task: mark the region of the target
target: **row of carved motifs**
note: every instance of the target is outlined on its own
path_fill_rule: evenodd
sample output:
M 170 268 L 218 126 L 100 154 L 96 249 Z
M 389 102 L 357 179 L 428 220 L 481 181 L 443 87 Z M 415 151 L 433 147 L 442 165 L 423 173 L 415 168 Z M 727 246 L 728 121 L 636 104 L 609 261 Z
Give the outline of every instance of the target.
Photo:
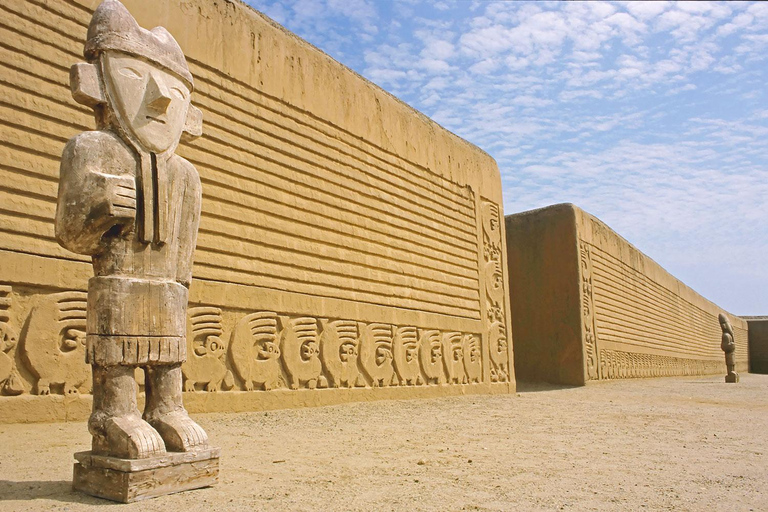
M 707 375 L 725 371 L 724 361 L 703 360 L 682 358 L 671 356 L 648 354 L 600 349 L 600 379 L 613 379 L 672 376 Z
M 280 388 L 371 387 L 400 385 L 465 384 L 482 382 L 483 377 L 483 353 L 479 334 L 376 323 L 364 323 L 351 320 L 288 316 L 264 310 L 241 317 L 230 334 L 225 336 L 221 308 L 205 306 L 188 308 L 187 360 L 182 367 L 187 391 L 203 390 L 215 391 L 239 388 L 247 390 Z M 86 294 L 82 292 L 67 292 L 36 296 L 26 321 L 16 323 L 26 325 L 21 340 L 9 313 L 12 303 L 11 287 L 3 285 L 0 289 L 0 394 L 15 395 L 28 391 L 38 394 L 59 393 L 70 394 L 90 392 L 90 368 L 85 362 Z M 139 369 L 136 380 L 144 383 Z M 28 379 L 21 378 L 20 369 L 27 375 Z

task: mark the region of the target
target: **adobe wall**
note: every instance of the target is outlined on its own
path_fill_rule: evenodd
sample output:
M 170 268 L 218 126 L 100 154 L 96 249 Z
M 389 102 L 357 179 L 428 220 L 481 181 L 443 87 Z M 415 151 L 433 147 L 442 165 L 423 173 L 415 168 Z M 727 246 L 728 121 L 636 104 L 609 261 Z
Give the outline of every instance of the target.
M 724 354 L 720 348 L 721 332 L 717 317 L 723 310 L 678 280 L 595 217 L 570 204 L 564 204 L 507 216 L 506 221 L 516 371 L 518 381 L 539 381 L 580 386 L 594 380 L 662 376 L 726 373 Z M 737 371 L 747 371 L 747 322 L 728 313 L 735 332 Z
M 741 317 L 747 321 L 749 327 L 748 331 L 749 345 L 749 360 L 750 372 L 764 374 L 768 374 L 768 316 L 757 316 Z
M 192 102 L 204 112 L 204 135 L 176 152 L 196 165 L 203 183 L 203 209 L 190 296 L 189 359 L 184 366 L 187 408 L 191 411 L 235 411 L 328 404 L 354 400 L 426 397 L 470 393 L 508 393 L 514 390 L 508 296 L 500 177 L 494 160 L 242 3 L 215 0 L 123 0 L 142 27 L 166 26 L 183 48 L 196 82 Z M 60 154 L 68 138 L 95 127 L 91 112 L 73 101 L 69 89 L 69 66 L 80 61 L 88 23 L 98 0 L 5 0 L 0 8 L 0 287 L 0 326 L 5 334 L 0 355 L 0 422 L 84 419 L 90 411 L 90 369 L 84 362 L 84 294 L 91 271 L 90 262 L 57 246 L 53 226 Z

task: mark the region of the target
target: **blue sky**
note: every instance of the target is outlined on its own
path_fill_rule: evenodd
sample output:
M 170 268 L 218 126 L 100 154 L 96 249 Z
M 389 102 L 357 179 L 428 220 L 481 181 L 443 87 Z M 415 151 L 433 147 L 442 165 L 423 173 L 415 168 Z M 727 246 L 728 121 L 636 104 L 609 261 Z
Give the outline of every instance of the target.
M 684 282 L 733 314 L 768 315 L 768 2 L 570 2 L 424 1 L 409 0 L 247 0 L 252 6 L 442 125 L 490 153 L 500 165 L 507 214 L 569 201 L 598 217 Z

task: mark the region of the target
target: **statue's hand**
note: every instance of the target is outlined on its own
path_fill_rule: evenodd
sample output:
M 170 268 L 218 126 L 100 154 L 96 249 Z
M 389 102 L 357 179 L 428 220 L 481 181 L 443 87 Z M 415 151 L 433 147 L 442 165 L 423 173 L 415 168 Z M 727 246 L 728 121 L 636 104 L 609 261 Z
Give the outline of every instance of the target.
M 105 175 L 106 181 L 105 186 L 105 190 L 107 197 L 107 202 L 109 206 L 108 215 L 116 221 L 115 224 L 121 224 L 128 228 L 132 228 L 136 217 L 136 190 L 135 179 L 130 176 Z

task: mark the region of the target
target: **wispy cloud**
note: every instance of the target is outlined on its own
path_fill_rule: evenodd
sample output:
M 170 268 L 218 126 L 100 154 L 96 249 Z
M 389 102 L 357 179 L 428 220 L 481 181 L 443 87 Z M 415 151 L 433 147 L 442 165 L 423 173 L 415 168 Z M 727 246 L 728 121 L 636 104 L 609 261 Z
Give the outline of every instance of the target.
M 693 288 L 737 314 L 768 314 L 768 142 L 768 2 L 502 2 L 441 0 L 430 4 L 415 0 L 251 0 L 250 4 L 495 157 L 501 170 L 507 214 L 558 202 L 573 202 L 599 217 Z

